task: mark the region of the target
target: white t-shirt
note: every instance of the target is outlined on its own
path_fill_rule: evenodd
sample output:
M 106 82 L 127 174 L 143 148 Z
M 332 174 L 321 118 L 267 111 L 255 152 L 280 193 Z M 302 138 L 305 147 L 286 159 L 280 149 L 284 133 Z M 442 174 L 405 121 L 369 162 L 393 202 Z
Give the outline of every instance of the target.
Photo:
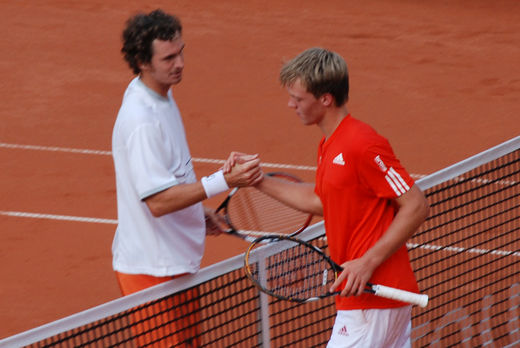
M 138 77 L 131 81 L 124 95 L 114 128 L 112 138 L 112 150 L 115 168 L 116 178 L 118 213 L 118 225 L 112 245 L 114 270 L 124 273 L 163 276 L 198 272 L 204 249 L 205 233 L 204 214 L 202 204 L 198 203 L 187 208 L 159 217 L 154 217 L 143 199 L 177 184 L 194 183 L 196 179 L 180 113 L 170 91 L 166 99 L 144 85 Z

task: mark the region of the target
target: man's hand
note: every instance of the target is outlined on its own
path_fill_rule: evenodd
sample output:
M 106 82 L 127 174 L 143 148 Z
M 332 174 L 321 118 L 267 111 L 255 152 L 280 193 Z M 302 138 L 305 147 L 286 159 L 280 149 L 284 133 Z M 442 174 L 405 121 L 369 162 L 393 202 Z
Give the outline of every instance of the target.
M 240 152 L 232 151 L 221 169 L 225 173 L 223 174 L 229 173 L 235 164 L 242 164 L 249 161 L 259 158 L 258 154 L 252 155 L 247 154 Z
M 229 187 L 237 187 L 254 186 L 261 182 L 263 178 L 263 172 L 260 166 L 260 160 L 258 155 L 250 155 L 238 152 L 232 152 L 222 168 L 226 181 Z
M 345 287 L 341 291 L 340 296 L 357 296 L 362 294 L 375 269 L 372 265 L 363 258 L 359 258 L 346 262 L 341 265 L 343 269 L 338 278 L 330 288 L 330 293 L 337 290 L 346 279 Z
M 206 207 L 204 207 L 205 215 L 206 231 L 206 235 L 217 236 L 224 232 L 223 226 L 227 226 L 224 218 L 220 214 L 216 214 L 214 210 Z

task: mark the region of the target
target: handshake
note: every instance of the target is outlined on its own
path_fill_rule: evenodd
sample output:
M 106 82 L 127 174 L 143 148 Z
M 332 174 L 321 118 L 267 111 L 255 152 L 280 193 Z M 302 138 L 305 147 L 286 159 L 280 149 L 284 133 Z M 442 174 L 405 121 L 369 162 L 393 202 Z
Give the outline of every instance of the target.
M 260 183 L 263 179 L 263 172 L 260 166 L 260 159 L 258 154 L 250 155 L 238 152 L 232 152 L 221 169 L 227 182 L 229 187 L 235 187 L 254 186 Z
M 206 193 L 207 199 L 231 188 L 245 187 L 258 185 L 262 181 L 264 176 L 260 164 L 260 159 L 258 155 L 250 155 L 238 152 L 232 152 L 220 170 L 207 177 L 203 177 L 201 180 L 202 185 Z M 218 235 L 226 229 L 221 227 L 228 223 L 224 218 L 211 209 L 205 208 L 206 231 L 208 235 Z
M 232 152 L 220 170 L 207 177 L 203 177 L 201 180 L 203 186 L 206 193 L 207 199 L 231 188 L 239 187 L 256 186 L 263 180 L 263 172 L 260 166 L 260 159 L 258 155 L 250 155 L 238 152 Z

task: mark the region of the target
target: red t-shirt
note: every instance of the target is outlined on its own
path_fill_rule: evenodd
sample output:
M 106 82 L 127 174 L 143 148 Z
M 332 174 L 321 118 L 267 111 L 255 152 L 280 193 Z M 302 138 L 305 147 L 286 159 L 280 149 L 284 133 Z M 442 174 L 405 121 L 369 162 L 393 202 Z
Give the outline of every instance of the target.
M 326 232 L 331 257 L 338 264 L 360 257 L 380 239 L 392 221 L 397 211 L 397 207 L 394 199 L 408 191 L 414 182 L 395 156 L 391 147 L 387 140 L 376 132 L 368 125 L 348 115 L 328 139 L 323 138 L 319 146 L 318 165 L 316 176 L 316 192 L 322 201 Z M 370 282 L 410 291 L 418 292 L 418 287 L 409 260 L 407 249 L 404 245 L 374 271 Z M 403 303 L 365 293 L 360 296 L 336 297 L 337 310 L 377 308 L 391 308 L 403 306 Z

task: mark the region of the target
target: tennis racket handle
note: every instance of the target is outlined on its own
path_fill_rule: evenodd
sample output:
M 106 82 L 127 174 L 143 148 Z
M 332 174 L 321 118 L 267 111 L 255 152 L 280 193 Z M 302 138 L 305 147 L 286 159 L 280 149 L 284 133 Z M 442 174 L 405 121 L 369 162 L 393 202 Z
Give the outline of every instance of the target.
M 412 304 L 417 305 L 421 307 L 426 307 L 428 303 L 428 295 L 424 294 L 419 294 L 411 292 L 393 288 L 381 285 L 371 285 L 373 291 L 375 295 L 395 300 Z

